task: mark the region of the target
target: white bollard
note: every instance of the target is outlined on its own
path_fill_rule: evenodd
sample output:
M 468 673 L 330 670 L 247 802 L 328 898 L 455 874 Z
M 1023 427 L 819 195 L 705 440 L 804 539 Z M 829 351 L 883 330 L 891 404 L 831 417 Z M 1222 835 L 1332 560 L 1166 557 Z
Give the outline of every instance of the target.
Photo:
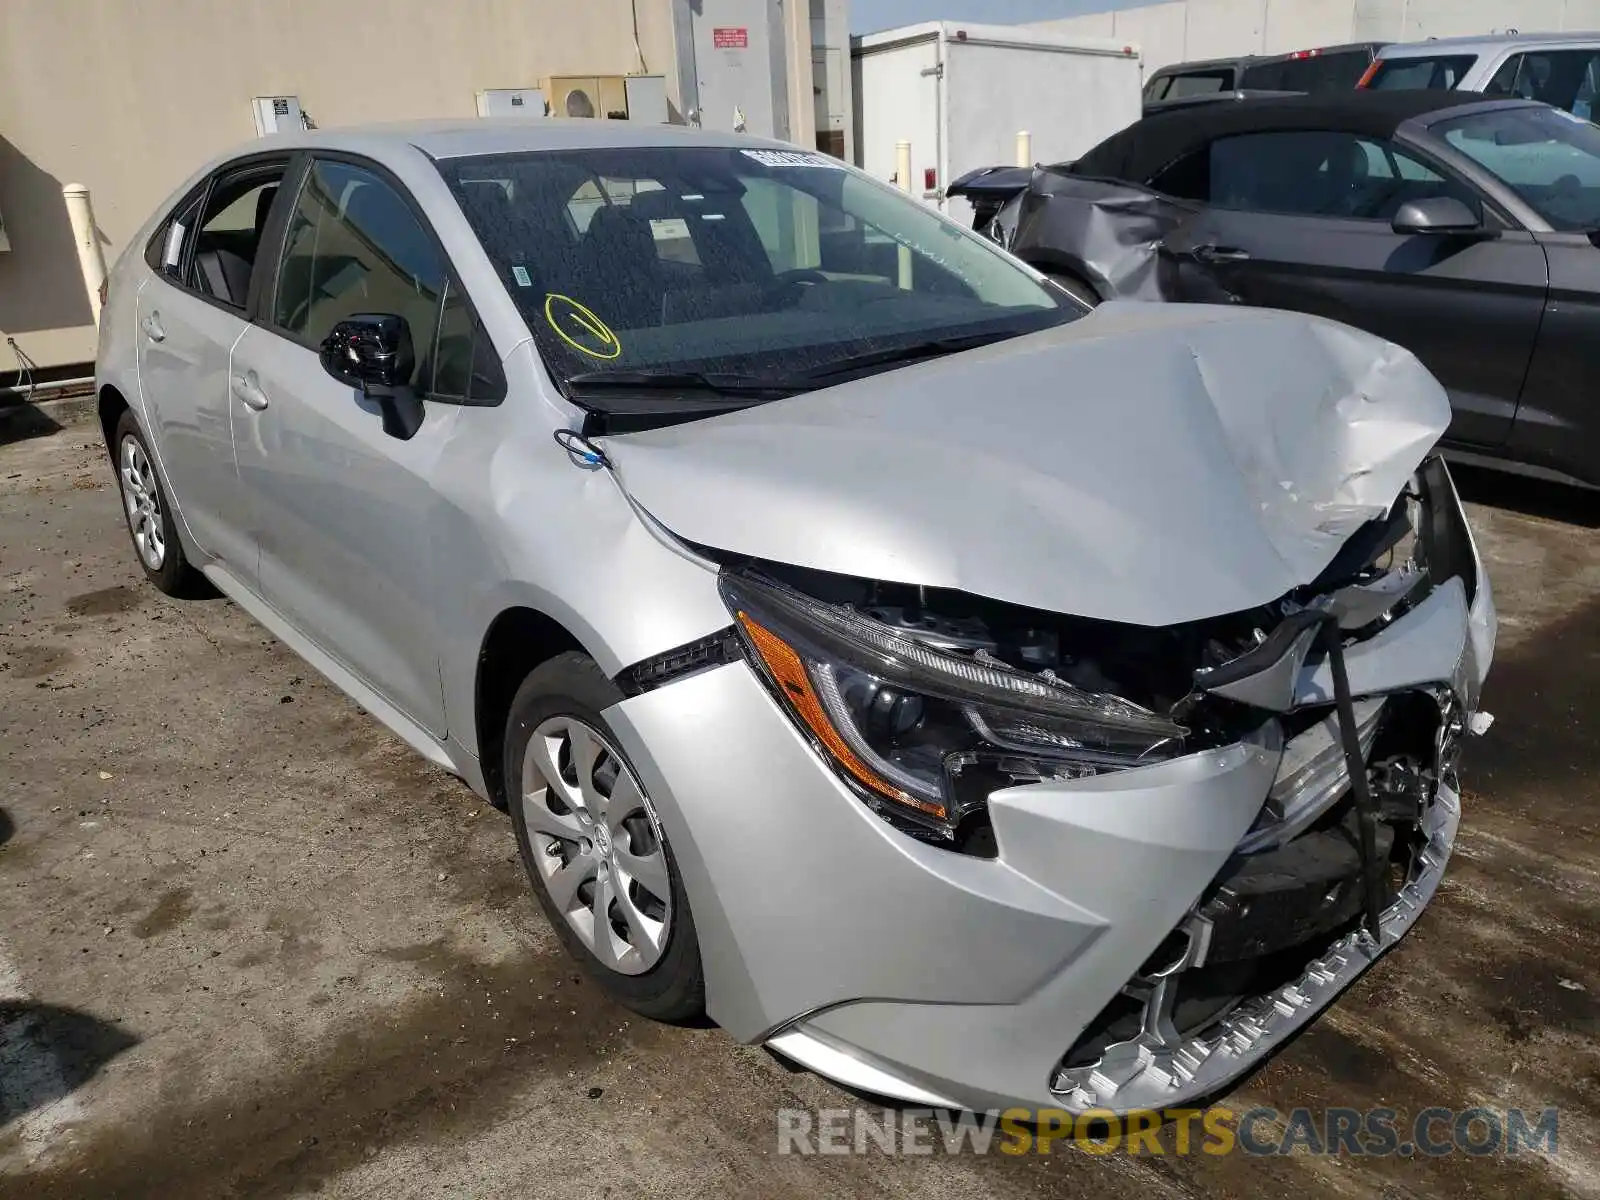
M 898 187 L 909 194 L 913 190 L 911 144 L 908 140 L 899 140 L 896 144 L 896 176 L 895 181 Z M 902 290 L 911 290 L 913 285 L 913 263 L 910 248 L 902 244 L 898 250 L 898 287 Z
M 106 266 L 93 214 L 90 192 L 86 186 L 79 184 L 66 184 L 62 190 L 94 321 L 98 327 L 101 308 L 101 288 L 106 278 Z
M 1016 139 L 1015 164 L 1020 167 L 1029 167 L 1033 166 L 1031 142 L 1031 132 L 1025 130 L 1017 132 Z

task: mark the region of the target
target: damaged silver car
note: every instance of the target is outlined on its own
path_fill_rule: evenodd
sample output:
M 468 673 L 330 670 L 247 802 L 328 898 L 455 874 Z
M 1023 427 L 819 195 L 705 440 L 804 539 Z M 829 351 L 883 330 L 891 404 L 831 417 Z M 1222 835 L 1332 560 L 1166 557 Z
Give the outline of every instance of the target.
M 533 891 L 568 948 L 622 1004 L 669 1021 L 706 1011 L 730 1033 L 863 1091 L 950 1107 L 1161 1108 L 1217 1093 L 1307 1022 L 1409 929 L 1438 886 L 1461 815 L 1455 768 L 1495 643 L 1492 594 L 1436 442 L 1450 416 L 1443 390 L 1409 353 L 1333 322 L 1269 311 L 1111 303 L 1091 314 L 990 243 L 831 158 L 753 139 L 599 122 L 476 122 L 265 138 L 206 167 L 153 217 L 113 273 L 102 324 L 99 406 L 139 561 L 155 585 L 181 594 L 203 575 L 423 754 L 508 810 Z

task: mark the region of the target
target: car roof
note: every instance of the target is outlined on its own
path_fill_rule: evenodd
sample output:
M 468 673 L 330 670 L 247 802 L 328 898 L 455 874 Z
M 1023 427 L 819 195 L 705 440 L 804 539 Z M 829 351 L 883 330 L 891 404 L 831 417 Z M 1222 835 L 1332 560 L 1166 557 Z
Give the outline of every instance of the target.
M 1504 49 L 1535 45 L 1558 44 L 1600 44 L 1600 32 L 1592 31 L 1463 36 L 1432 39 L 1419 42 L 1393 43 L 1383 47 L 1379 54 L 1382 59 L 1401 58 L 1432 57 L 1450 54 L 1485 54 Z
M 1314 48 L 1263 55 L 1251 55 L 1203 60 L 1190 60 L 1169 64 L 1152 71 L 1150 77 L 1195 73 L 1227 67 L 1245 68 L 1266 64 L 1298 59 Z M 1377 40 L 1371 40 L 1315 47 L 1313 57 L 1366 49 L 1375 51 L 1387 44 Z
M 234 152 L 279 148 L 344 150 L 379 155 L 384 151 L 412 147 L 436 159 L 545 150 L 648 147 L 735 146 L 794 149 L 786 144 L 763 138 L 686 127 L 586 118 L 470 118 L 391 122 L 289 133 L 262 138 Z
M 1538 105 L 1532 101 L 1489 100 L 1477 93 L 1437 90 L 1353 91 L 1252 99 L 1158 111 L 1112 136 L 1080 157 L 1072 167 L 1074 174 L 1142 183 L 1183 155 L 1217 137 L 1248 133 L 1327 129 L 1387 138 L 1406 122 L 1438 112 L 1475 106 Z

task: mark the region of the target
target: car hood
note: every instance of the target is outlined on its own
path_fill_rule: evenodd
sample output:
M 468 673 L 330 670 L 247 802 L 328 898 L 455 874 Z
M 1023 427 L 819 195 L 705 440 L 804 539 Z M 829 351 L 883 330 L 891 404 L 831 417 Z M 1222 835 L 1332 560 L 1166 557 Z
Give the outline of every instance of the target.
M 1348 327 L 1296 314 L 1200 306 L 1112 303 L 1070 325 L 730 414 L 600 441 L 625 490 L 662 525 L 683 539 L 723 551 L 859 577 L 953 589 L 1060 613 L 1158 626 L 1252 608 L 1313 580 L 1357 527 L 1386 511 L 1448 423 L 1449 406 L 1442 388 L 1408 351 Z

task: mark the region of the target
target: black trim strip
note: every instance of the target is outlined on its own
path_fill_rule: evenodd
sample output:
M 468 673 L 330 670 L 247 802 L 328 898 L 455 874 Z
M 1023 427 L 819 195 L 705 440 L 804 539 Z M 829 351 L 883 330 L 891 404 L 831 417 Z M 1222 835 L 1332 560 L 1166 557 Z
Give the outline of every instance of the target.
M 734 629 L 732 625 L 715 633 L 641 661 L 623 669 L 613 679 L 626 696 L 630 698 L 656 689 L 698 672 L 741 659 L 743 655 Z

